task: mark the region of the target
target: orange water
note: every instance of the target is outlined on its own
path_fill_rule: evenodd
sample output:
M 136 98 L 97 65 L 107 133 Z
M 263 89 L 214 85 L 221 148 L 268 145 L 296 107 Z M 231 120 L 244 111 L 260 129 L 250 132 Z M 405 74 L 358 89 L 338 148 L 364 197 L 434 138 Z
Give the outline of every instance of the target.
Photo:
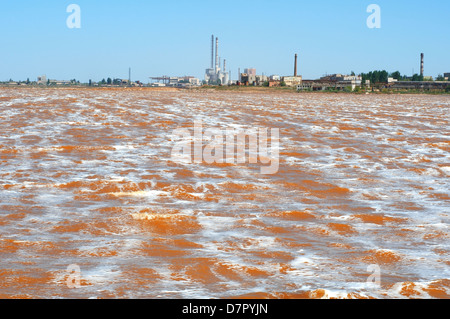
M 449 224 L 450 204 L 450 133 L 448 96 L 299 94 L 274 92 L 211 92 L 132 89 L 83 90 L 79 89 L 0 89 L 0 297 L 7 298 L 450 298 Z M 202 120 L 204 128 L 280 128 L 280 168 L 276 175 L 260 175 L 261 164 L 181 164 L 171 160 L 172 132 L 179 127 L 193 130 L 194 120 Z M 79 288 L 69 289 L 66 283 L 68 265 L 78 265 L 81 271 Z M 367 285 L 368 265 L 380 266 L 381 286 Z

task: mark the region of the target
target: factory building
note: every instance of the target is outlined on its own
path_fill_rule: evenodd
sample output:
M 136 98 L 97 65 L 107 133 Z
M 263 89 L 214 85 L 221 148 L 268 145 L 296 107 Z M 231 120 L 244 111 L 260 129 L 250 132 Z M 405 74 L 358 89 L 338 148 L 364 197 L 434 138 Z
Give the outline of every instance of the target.
M 286 86 L 291 87 L 297 86 L 302 84 L 302 77 L 300 76 L 287 76 L 283 77 L 283 80 L 286 85 Z
M 244 69 L 244 73 L 247 73 L 245 74 L 256 76 L 256 69 L 252 68 L 246 68 L 248 69 Z
M 298 85 L 297 88 L 299 90 L 303 90 L 320 91 L 328 89 L 334 89 L 343 90 L 347 88 L 351 87 L 352 91 L 356 89 L 356 87 L 360 87 L 362 83 L 362 76 L 352 75 L 332 74 L 334 75 L 328 75 L 320 78 L 320 80 L 306 80 L 301 83 L 303 84 Z
M 444 90 L 450 88 L 450 82 L 445 82 L 423 81 L 398 81 L 400 82 L 396 82 L 391 85 L 387 86 L 388 87 L 395 89 L 407 89 L 428 90 Z
M 256 75 L 256 71 L 257 70 L 253 69 L 251 74 L 246 73 L 242 73 L 240 74 L 241 84 L 247 86 L 258 86 L 262 85 L 269 80 L 269 77 L 268 77 L 264 75 Z M 248 69 L 244 69 L 245 71 L 250 70 Z
M 201 86 L 201 80 L 192 76 L 174 77 L 164 76 L 162 77 L 151 77 L 152 81 L 157 81 L 150 84 L 151 87 L 173 87 L 186 88 L 198 86 Z
M 43 85 L 41 84 L 46 85 L 47 83 L 47 79 L 46 75 L 41 75 L 43 76 L 39 76 L 37 79 L 37 84 L 39 85 Z
M 239 75 L 241 85 L 253 86 L 266 85 L 270 87 L 281 86 L 284 81 L 285 86 L 292 87 L 296 87 L 302 85 L 302 76 L 297 76 L 297 66 L 298 56 L 299 55 L 295 54 L 294 71 L 294 76 L 286 76 L 282 77 L 277 75 L 273 75 L 269 77 L 264 75 L 256 75 L 256 69 L 250 68 L 244 69 L 244 72 Z
M 214 39 L 214 35 L 212 35 L 211 42 L 211 63 L 209 68 L 205 70 L 205 82 L 211 85 L 229 85 L 230 81 L 230 77 L 229 72 L 226 71 L 226 59 L 223 60 L 223 68 L 221 68 L 221 63 L 219 55 L 219 39 L 217 38 Z
M 296 87 L 302 84 L 302 76 L 298 76 L 297 74 L 297 70 L 298 56 L 299 55 L 295 54 L 294 71 L 294 76 L 286 76 L 282 78 L 282 81 L 289 87 Z

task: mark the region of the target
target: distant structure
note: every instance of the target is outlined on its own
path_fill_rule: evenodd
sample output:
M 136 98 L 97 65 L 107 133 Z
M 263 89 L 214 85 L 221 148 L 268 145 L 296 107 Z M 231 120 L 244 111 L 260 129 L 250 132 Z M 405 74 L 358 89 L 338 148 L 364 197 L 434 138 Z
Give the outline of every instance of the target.
M 424 76 L 424 53 L 421 53 L 421 58 L 420 71 L 420 75 L 423 76 Z
M 214 35 L 212 35 L 211 40 L 211 63 L 209 68 L 205 70 L 205 82 L 211 85 L 229 85 L 230 78 L 229 72 L 226 72 L 226 59 L 223 60 L 223 68 L 221 68 L 221 63 L 219 55 L 219 39 L 216 37 L 214 40 Z M 215 46 L 214 45 L 215 42 Z M 215 47 L 215 51 L 214 48 Z
M 244 73 L 245 73 L 252 76 L 256 76 L 256 69 L 252 68 L 246 68 L 248 69 L 244 69 Z
M 37 77 L 37 84 L 39 85 L 43 84 L 46 85 L 47 83 L 47 79 L 46 75 L 42 75 L 42 76 Z
M 349 88 L 351 88 L 352 91 L 361 86 L 362 82 L 362 76 L 352 75 L 334 74 L 322 77 L 318 80 L 304 80 L 301 85 L 297 85 L 297 89 L 301 90 L 320 91 L 330 89 L 343 90 Z M 369 83 L 365 85 L 370 85 L 370 81 Z
M 440 81 L 397 81 L 399 82 L 392 83 L 389 87 L 389 88 L 398 89 L 408 89 L 429 90 L 445 90 L 450 88 L 450 82 Z
M 294 71 L 294 77 L 297 77 L 297 68 L 298 56 L 299 55 L 295 54 L 295 58 Z
M 163 76 L 159 77 L 150 77 L 151 81 L 155 81 L 150 84 L 151 87 L 170 87 L 185 88 L 189 88 L 196 87 L 201 85 L 201 83 L 200 79 L 196 78 L 193 76 L 177 76 L 173 77 L 167 76 Z
M 450 73 L 444 73 L 443 77 L 444 75 L 444 79 L 445 77 L 447 81 L 450 79 Z
M 270 79 L 267 76 L 263 75 L 257 75 L 256 73 L 256 69 L 250 69 L 246 68 L 248 69 L 244 69 L 244 73 L 239 74 L 240 81 L 239 81 L 241 85 L 248 86 L 258 86 L 262 85 Z
M 294 75 L 292 76 L 287 76 L 283 77 L 282 81 L 287 85 L 285 86 L 293 87 L 302 85 L 302 76 L 298 76 L 297 72 L 298 70 L 297 66 L 298 60 L 298 56 L 299 55 L 295 54 L 294 67 Z
M 49 79 L 45 76 L 47 75 L 37 76 L 37 82 L 35 82 L 39 85 L 43 85 L 60 86 L 65 86 L 73 84 L 76 84 L 72 81 L 60 80 L 55 80 Z

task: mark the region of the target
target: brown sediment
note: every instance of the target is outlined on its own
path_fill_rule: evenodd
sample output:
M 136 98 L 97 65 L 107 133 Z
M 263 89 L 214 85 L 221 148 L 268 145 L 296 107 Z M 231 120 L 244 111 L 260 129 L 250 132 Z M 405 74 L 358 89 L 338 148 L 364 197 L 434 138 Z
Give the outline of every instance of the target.
M 222 280 L 214 274 L 213 270 L 217 262 L 216 258 L 180 258 L 178 259 L 174 259 L 169 267 L 172 272 L 172 278 L 176 280 L 191 281 L 207 285 L 217 283 Z
M 388 265 L 397 263 L 401 261 L 402 257 L 399 255 L 391 251 L 385 250 L 372 250 L 364 253 L 365 256 L 364 256 L 360 259 L 366 263 L 367 263 L 383 265 Z
M 325 199 L 342 197 L 346 197 L 350 195 L 350 190 L 347 188 L 340 187 L 336 185 L 325 183 L 318 182 L 310 180 L 305 180 L 301 182 L 280 182 L 285 188 L 294 190 L 298 190 L 309 194 L 320 199 Z
M 315 219 L 316 217 L 314 214 L 308 211 L 287 211 L 283 212 L 274 212 L 266 214 L 266 216 L 271 217 L 275 217 L 282 218 L 282 219 L 294 221 L 309 220 Z
M 202 227 L 195 216 L 182 215 L 178 213 L 172 214 L 142 213 L 132 214 L 133 218 L 138 221 L 144 229 L 158 234 L 171 235 L 176 235 L 194 233 L 201 231 Z
M 346 236 L 351 235 L 357 233 L 351 225 L 339 223 L 329 223 L 328 226 L 330 229 L 334 231 L 340 233 L 338 234 Z
M 185 250 L 178 249 L 174 249 L 167 245 L 163 244 L 148 243 L 144 243 L 142 246 L 141 253 L 147 256 L 158 257 L 166 258 L 173 257 L 179 257 L 187 255 L 189 253 Z
M 387 216 L 380 214 L 356 214 L 358 215 L 353 215 L 354 218 L 357 218 L 361 220 L 365 223 L 368 223 L 380 225 L 384 225 L 387 223 L 392 223 L 399 224 L 404 223 L 408 220 L 405 218 L 396 218 Z
M 416 290 L 416 284 L 412 282 L 405 282 L 404 284 L 403 282 L 400 292 L 400 294 L 406 297 L 411 298 L 416 298 L 420 296 L 420 292 Z
M 327 245 L 330 246 L 328 247 L 343 249 L 347 250 L 351 250 L 355 248 L 349 244 L 339 243 L 331 243 Z
M 247 251 L 248 253 L 258 257 L 261 258 L 269 259 L 280 262 L 285 262 L 283 263 L 289 262 L 295 259 L 295 258 L 291 253 L 283 251 L 273 251 L 267 252 L 269 251 L 256 250 L 258 251 Z
M 142 268 L 135 266 L 131 266 L 122 272 L 122 276 L 129 281 L 132 281 L 132 284 L 137 286 L 144 285 L 148 285 L 155 284 L 164 278 L 155 270 L 151 268 L 142 267 Z
M 41 269 L 25 270 L 16 270 L 4 269 L 0 271 L 0 288 L 25 287 L 29 289 L 32 288 L 36 288 L 42 285 L 50 285 L 54 279 L 54 275 Z
M 434 231 L 436 232 L 425 234 L 423 237 L 424 240 L 439 239 L 450 238 L 450 234 L 442 231 Z
M 215 266 L 214 271 L 217 275 L 233 281 L 238 281 L 236 282 L 242 281 L 243 277 L 242 276 L 243 274 L 240 269 L 238 265 L 230 264 L 226 263 L 222 261 L 218 261 Z
M 449 295 L 450 287 L 450 280 L 448 279 L 442 279 L 444 280 L 439 280 L 431 282 L 427 287 L 423 289 L 426 293 L 428 293 L 430 297 L 440 299 L 450 299 L 450 293 Z
M 446 201 L 450 200 L 450 194 L 440 193 L 428 193 L 429 197 L 441 200 L 445 200 Z
M 291 299 L 298 300 L 321 299 L 334 299 L 333 297 L 329 297 L 327 292 L 323 289 L 319 289 L 315 290 L 308 291 L 290 292 L 276 292 L 272 293 L 262 292 L 251 293 L 243 295 L 235 296 L 231 297 L 231 299 L 257 299 L 261 300 L 266 299 Z M 372 298 L 356 293 L 349 293 L 343 295 L 340 299 L 370 299 Z
M 85 222 L 75 221 L 71 220 L 63 221 L 54 226 L 51 231 L 54 232 L 63 234 L 67 233 L 71 233 L 88 234 L 96 236 L 101 236 L 115 234 L 120 234 L 125 221 L 117 217 L 105 217 L 102 219 L 97 219 L 89 220 Z

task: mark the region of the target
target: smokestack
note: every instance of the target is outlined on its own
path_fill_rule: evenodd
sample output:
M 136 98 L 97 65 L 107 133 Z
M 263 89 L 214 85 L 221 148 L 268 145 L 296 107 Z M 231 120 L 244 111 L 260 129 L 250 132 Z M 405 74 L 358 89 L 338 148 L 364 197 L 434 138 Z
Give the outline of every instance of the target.
M 219 62 L 218 51 L 219 41 L 217 37 L 216 38 L 216 44 L 215 61 L 215 68 L 217 74 L 219 67 Z
M 424 53 L 421 53 L 421 62 L 420 75 L 423 76 L 424 74 Z
M 294 77 L 297 77 L 297 64 L 298 56 L 299 55 L 295 54 L 295 58 L 294 73 Z
M 224 59 L 223 66 L 223 71 L 225 74 L 226 70 L 226 59 Z
M 215 68 L 214 67 L 214 35 L 212 35 L 211 50 L 211 69 Z

